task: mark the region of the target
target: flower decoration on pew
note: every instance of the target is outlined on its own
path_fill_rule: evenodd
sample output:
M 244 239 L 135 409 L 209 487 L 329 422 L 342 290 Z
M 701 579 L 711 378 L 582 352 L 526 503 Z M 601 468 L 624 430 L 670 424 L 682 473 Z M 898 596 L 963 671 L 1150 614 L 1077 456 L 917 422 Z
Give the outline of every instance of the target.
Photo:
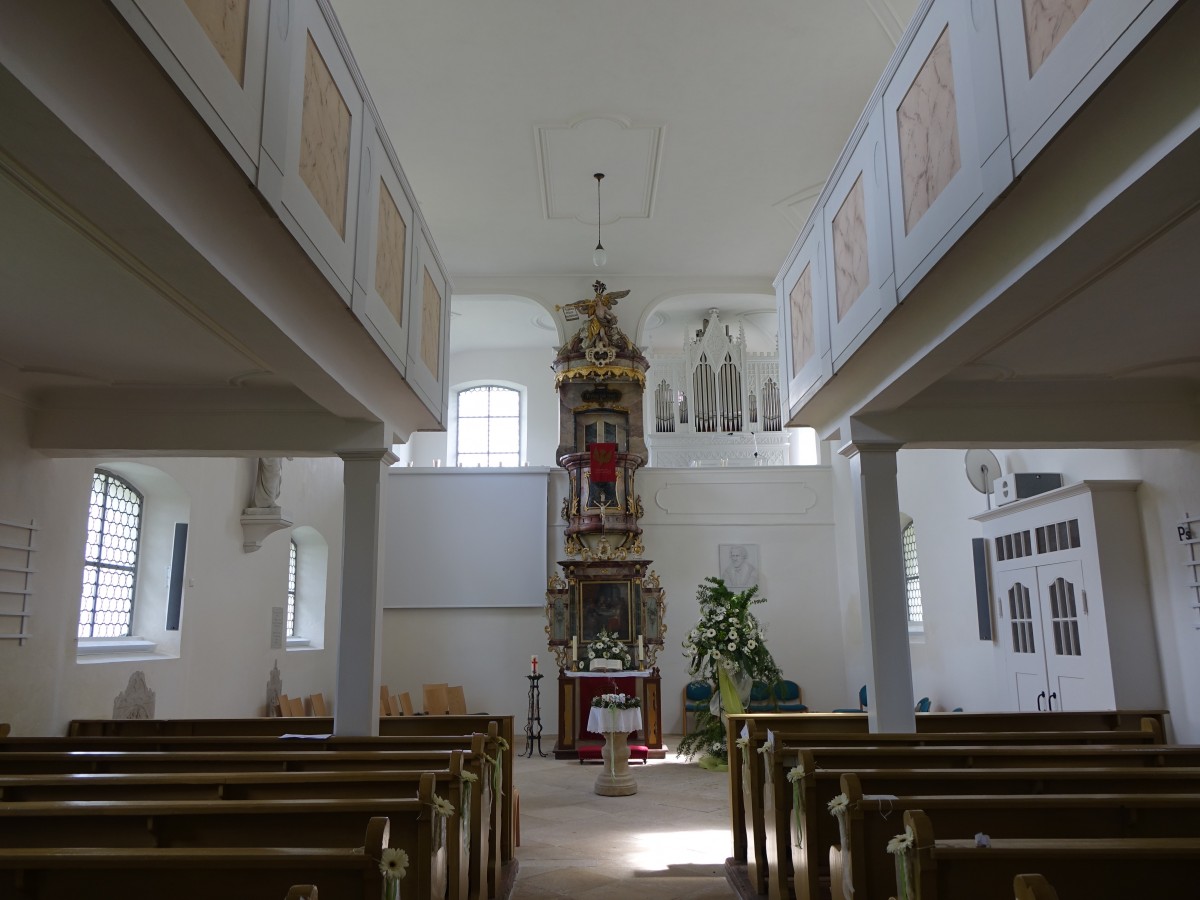
M 895 859 L 896 873 L 899 900 L 911 900 L 912 894 L 911 851 L 914 845 L 914 832 L 910 826 L 905 826 L 905 832 L 894 836 L 888 843 L 886 847 L 887 852 L 894 855 Z
M 835 816 L 846 811 L 849 805 L 849 799 L 846 793 L 840 793 L 828 802 L 827 807 L 830 813 Z
M 589 668 L 592 660 L 601 659 L 610 659 L 619 661 L 623 670 L 630 670 L 632 666 L 632 657 L 628 648 L 616 635 L 605 630 L 601 630 L 595 639 L 588 645 L 585 657 L 581 662 L 581 667 L 585 669 Z
M 749 608 L 767 601 L 758 595 L 757 585 L 735 595 L 720 578 L 709 577 L 698 587 L 697 598 L 700 609 L 700 621 L 688 633 L 682 645 L 693 678 L 709 682 L 715 688 L 713 706 L 697 713 L 696 728 L 680 741 L 677 754 L 692 757 L 704 751 L 723 764 L 728 759 L 725 713 L 742 713 L 753 682 L 758 681 L 771 687 L 781 680 L 781 673 L 766 645 L 763 629 Z
M 449 800 L 443 797 L 435 795 L 432 802 L 435 814 L 444 819 L 454 816 L 455 808 Z
M 601 694 L 592 698 L 591 705 L 598 708 L 621 709 L 629 709 L 640 708 L 641 700 L 636 696 L 618 692 Z
M 408 855 L 405 850 L 398 848 L 384 848 L 381 855 L 379 866 L 385 881 L 385 897 L 389 900 L 399 900 L 399 883 L 405 876 L 409 861 Z
M 914 841 L 914 833 L 911 827 L 906 826 L 904 833 L 894 836 L 888 843 L 886 847 L 887 852 L 894 855 L 901 855 L 906 853 L 912 848 Z

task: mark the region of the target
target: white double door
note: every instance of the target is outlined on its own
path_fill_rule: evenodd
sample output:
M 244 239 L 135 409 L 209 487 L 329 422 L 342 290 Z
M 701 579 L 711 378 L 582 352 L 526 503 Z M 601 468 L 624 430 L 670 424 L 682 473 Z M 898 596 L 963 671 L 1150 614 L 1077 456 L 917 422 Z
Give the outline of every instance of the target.
M 1112 707 L 1112 685 L 1095 676 L 1095 650 L 1090 639 L 1090 618 L 1081 562 L 1073 561 L 999 572 L 996 579 L 1000 643 L 1004 649 L 1008 694 L 1019 711 L 1102 709 Z

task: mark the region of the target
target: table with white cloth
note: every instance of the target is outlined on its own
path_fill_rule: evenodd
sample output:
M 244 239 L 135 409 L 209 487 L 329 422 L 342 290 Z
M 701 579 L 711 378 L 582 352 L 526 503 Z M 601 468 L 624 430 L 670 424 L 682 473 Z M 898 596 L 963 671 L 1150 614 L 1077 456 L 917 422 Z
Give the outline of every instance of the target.
M 637 784 L 629 768 L 628 734 L 642 728 L 642 714 L 640 708 L 623 709 L 591 706 L 588 718 L 588 731 L 603 734 L 605 739 L 602 755 L 603 766 L 594 786 L 595 793 L 606 796 L 625 796 L 637 793 Z

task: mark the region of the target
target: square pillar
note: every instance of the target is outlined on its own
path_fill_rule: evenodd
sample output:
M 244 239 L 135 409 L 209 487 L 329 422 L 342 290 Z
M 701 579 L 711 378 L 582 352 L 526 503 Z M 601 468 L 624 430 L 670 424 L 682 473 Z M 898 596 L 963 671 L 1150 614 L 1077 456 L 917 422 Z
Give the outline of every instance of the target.
M 334 734 L 363 736 L 379 734 L 379 689 L 381 677 L 383 553 L 385 525 L 383 502 L 383 486 L 389 467 L 397 459 L 389 448 L 338 452 L 344 463 L 344 490 L 342 580 L 334 724 Z
M 898 443 L 848 443 L 839 451 L 850 462 L 857 546 L 858 578 L 867 672 L 869 728 L 871 732 L 915 733 L 915 723 L 901 526 L 896 480 Z

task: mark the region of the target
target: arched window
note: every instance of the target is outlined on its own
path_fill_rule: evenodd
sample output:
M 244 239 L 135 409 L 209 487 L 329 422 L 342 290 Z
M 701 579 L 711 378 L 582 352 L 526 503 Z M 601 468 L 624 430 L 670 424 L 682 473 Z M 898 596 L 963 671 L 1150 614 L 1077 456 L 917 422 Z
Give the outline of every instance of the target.
M 328 575 L 328 545 L 320 533 L 311 526 L 304 525 L 293 528 L 289 551 L 285 644 L 288 650 L 320 649 L 324 643 L 326 604 L 326 590 Z
M 97 468 L 93 475 L 88 521 L 78 633 L 79 638 L 106 637 L 122 637 L 130 635 L 137 582 L 138 557 L 142 527 L 143 496 L 130 483 L 108 471 Z
M 286 626 L 286 637 L 290 638 L 295 636 L 297 577 L 297 546 L 295 540 L 290 541 Z
M 521 459 L 521 391 L 495 384 L 486 384 L 463 389 L 457 393 L 456 438 L 456 461 L 459 466 L 519 466 Z
M 909 519 L 902 529 L 902 543 L 908 618 L 910 629 L 923 629 L 923 612 L 914 522 Z

